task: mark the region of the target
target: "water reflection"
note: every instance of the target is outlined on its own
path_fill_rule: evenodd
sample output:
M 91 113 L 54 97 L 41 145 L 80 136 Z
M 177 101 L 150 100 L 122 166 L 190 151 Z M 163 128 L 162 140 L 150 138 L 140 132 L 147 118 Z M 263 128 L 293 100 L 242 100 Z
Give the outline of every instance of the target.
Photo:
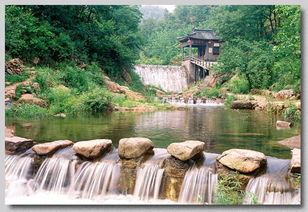
M 6 120 L 6 125 L 15 127 L 17 136 L 32 138 L 37 142 L 41 142 L 65 139 L 69 139 L 73 141 L 89 140 L 99 138 L 108 138 L 113 140 L 115 147 L 121 138 L 137 136 L 147 137 L 154 141 L 155 147 L 166 148 L 171 142 L 178 142 L 186 140 L 200 140 L 206 142 L 206 151 L 210 152 L 219 153 L 231 148 L 245 148 L 260 151 L 268 155 L 283 158 L 290 158 L 290 150 L 276 143 L 276 141 L 292 136 L 296 134 L 296 127 L 286 130 L 276 130 L 275 125 L 276 120 L 275 117 L 264 112 L 258 111 L 239 111 L 226 109 L 222 107 L 193 107 L 186 111 L 162 111 L 143 113 L 123 113 L 119 112 L 90 115 L 90 114 L 76 117 L 58 118 L 52 118 L 40 120 L 26 121 L 20 121 Z

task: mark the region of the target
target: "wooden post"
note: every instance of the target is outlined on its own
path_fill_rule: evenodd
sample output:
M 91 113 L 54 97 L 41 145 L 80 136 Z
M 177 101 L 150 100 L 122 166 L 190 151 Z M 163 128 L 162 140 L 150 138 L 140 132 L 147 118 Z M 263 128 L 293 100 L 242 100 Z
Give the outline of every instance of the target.
M 189 52 L 189 56 L 192 57 L 192 45 L 190 43 Z

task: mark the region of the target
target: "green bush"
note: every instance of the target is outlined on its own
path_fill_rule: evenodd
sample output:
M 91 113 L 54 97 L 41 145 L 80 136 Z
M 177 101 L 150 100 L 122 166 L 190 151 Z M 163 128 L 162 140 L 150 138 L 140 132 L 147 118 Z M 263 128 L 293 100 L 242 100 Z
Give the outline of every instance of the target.
M 6 116 L 11 117 L 18 119 L 26 119 L 41 118 L 46 116 L 49 114 L 47 109 L 34 104 L 28 103 L 21 103 L 19 104 L 15 104 L 10 108 L 5 110 L 5 112 Z
M 112 93 L 105 89 L 100 89 L 98 88 L 83 94 L 81 98 L 83 109 L 87 111 L 96 111 L 94 112 L 102 111 L 106 110 L 111 104 L 112 100 Z
M 226 102 L 225 100 L 224 104 L 226 107 L 230 107 L 233 101 L 237 100 L 237 98 L 233 95 L 227 95 L 226 98 Z
M 207 89 L 209 88 L 205 88 L 201 90 L 199 90 L 196 94 L 196 96 L 200 97 L 204 97 L 204 96 L 208 98 L 217 98 L 221 97 L 221 93 L 219 88 L 215 88 Z
M 16 88 L 15 93 L 15 98 L 14 99 L 18 100 L 21 96 L 23 93 L 23 86 L 22 85 L 18 85 Z
M 301 120 L 301 114 L 298 110 L 296 106 L 293 103 L 291 106 L 284 110 L 283 115 L 285 119 L 292 122 L 296 122 Z
M 38 83 L 40 86 L 40 92 L 42 93 L 47 92 L 51 89 L 50 88 L 54 87 L 59 84 L 60 84 L 59 79 L 59 74 L 57 70 L 54 70 L 50 68 L 44 67 L 42 67 L 37 69 L 37 72 L 33 81 Z
M 60 86 L 52 89 L 51 90 L 48 95 L 48 101 L 51 106 L 50 105 L 50 110 L 52 114 L 63 113 L 70 113 L 70 108 L 68 104 L 69 99 L 73 97 L 72 96 L 70 91 L 71 90 L 63 86 Z
M 29 78 L 29 73 L 25 71 L 23 71 L 21 75 L 9 74 L 5 74 L 5 81 L 10 82 L 12 84 L 18 82 L 22 82 Z
M 249 93 L 249 84 L 247 80 L 243 78 L 232 78 L 227 84 L 226 82 L 226 87 L 233 93 L 238 94 L 242 93 L 243 94 Z

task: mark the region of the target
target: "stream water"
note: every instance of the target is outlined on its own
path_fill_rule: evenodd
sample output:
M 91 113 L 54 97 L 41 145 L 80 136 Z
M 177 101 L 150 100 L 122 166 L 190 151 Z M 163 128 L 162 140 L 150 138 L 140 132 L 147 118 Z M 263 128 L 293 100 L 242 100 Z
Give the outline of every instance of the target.
M 221 153 L 227 149 L 238 148 L 250 149 L 262 152 L 267 155 L 282 158 L 291 158 L 290 149 L 277 143 L 278 141 L 298 134 L 298 128 L 296 125 L 290 129 L 283 130 L 279 130 L 275 128 L 276 116 L 261 111 L 239 110 L 241 111 L 226 109 L 223 107 L 191 107 L 187 110 L 181 111 L 161 111 L 141 113 L 125 112 L 119 112 L 81 115 L 73 117 L 59 118 L 54 117 L 38 120 L 27 120 L 19 121 L 6 119 L 6 126 L 14 129 L 17 136 L 33 139 L 37 143 L 64 139 L 68 139 L 75 142 L 85 140 L 104 138 L 111 139 L 116 147 L 120 138 L 131 137 L 146 137 L 151 139 L 154 143 L 154 147 L 165 148 L 171 143 L 189 140 L 197 140 L 204 141 L 206 145 L 206 152 Z

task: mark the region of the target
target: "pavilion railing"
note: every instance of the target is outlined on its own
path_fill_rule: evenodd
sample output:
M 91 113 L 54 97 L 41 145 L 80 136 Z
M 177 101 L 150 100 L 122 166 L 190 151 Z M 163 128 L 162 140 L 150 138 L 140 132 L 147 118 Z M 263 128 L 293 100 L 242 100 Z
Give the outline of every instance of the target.
M 204 69 L 208 69 L 209 67 L 214 65 L 218 63 L 216 62 L 214 62 L 202 60 L 198 58 L 191 56 L 185 56 L 187 57 L 183 57 L 184 62 L 185 61 L 189 60 L 190 62 L 203 68 Z

